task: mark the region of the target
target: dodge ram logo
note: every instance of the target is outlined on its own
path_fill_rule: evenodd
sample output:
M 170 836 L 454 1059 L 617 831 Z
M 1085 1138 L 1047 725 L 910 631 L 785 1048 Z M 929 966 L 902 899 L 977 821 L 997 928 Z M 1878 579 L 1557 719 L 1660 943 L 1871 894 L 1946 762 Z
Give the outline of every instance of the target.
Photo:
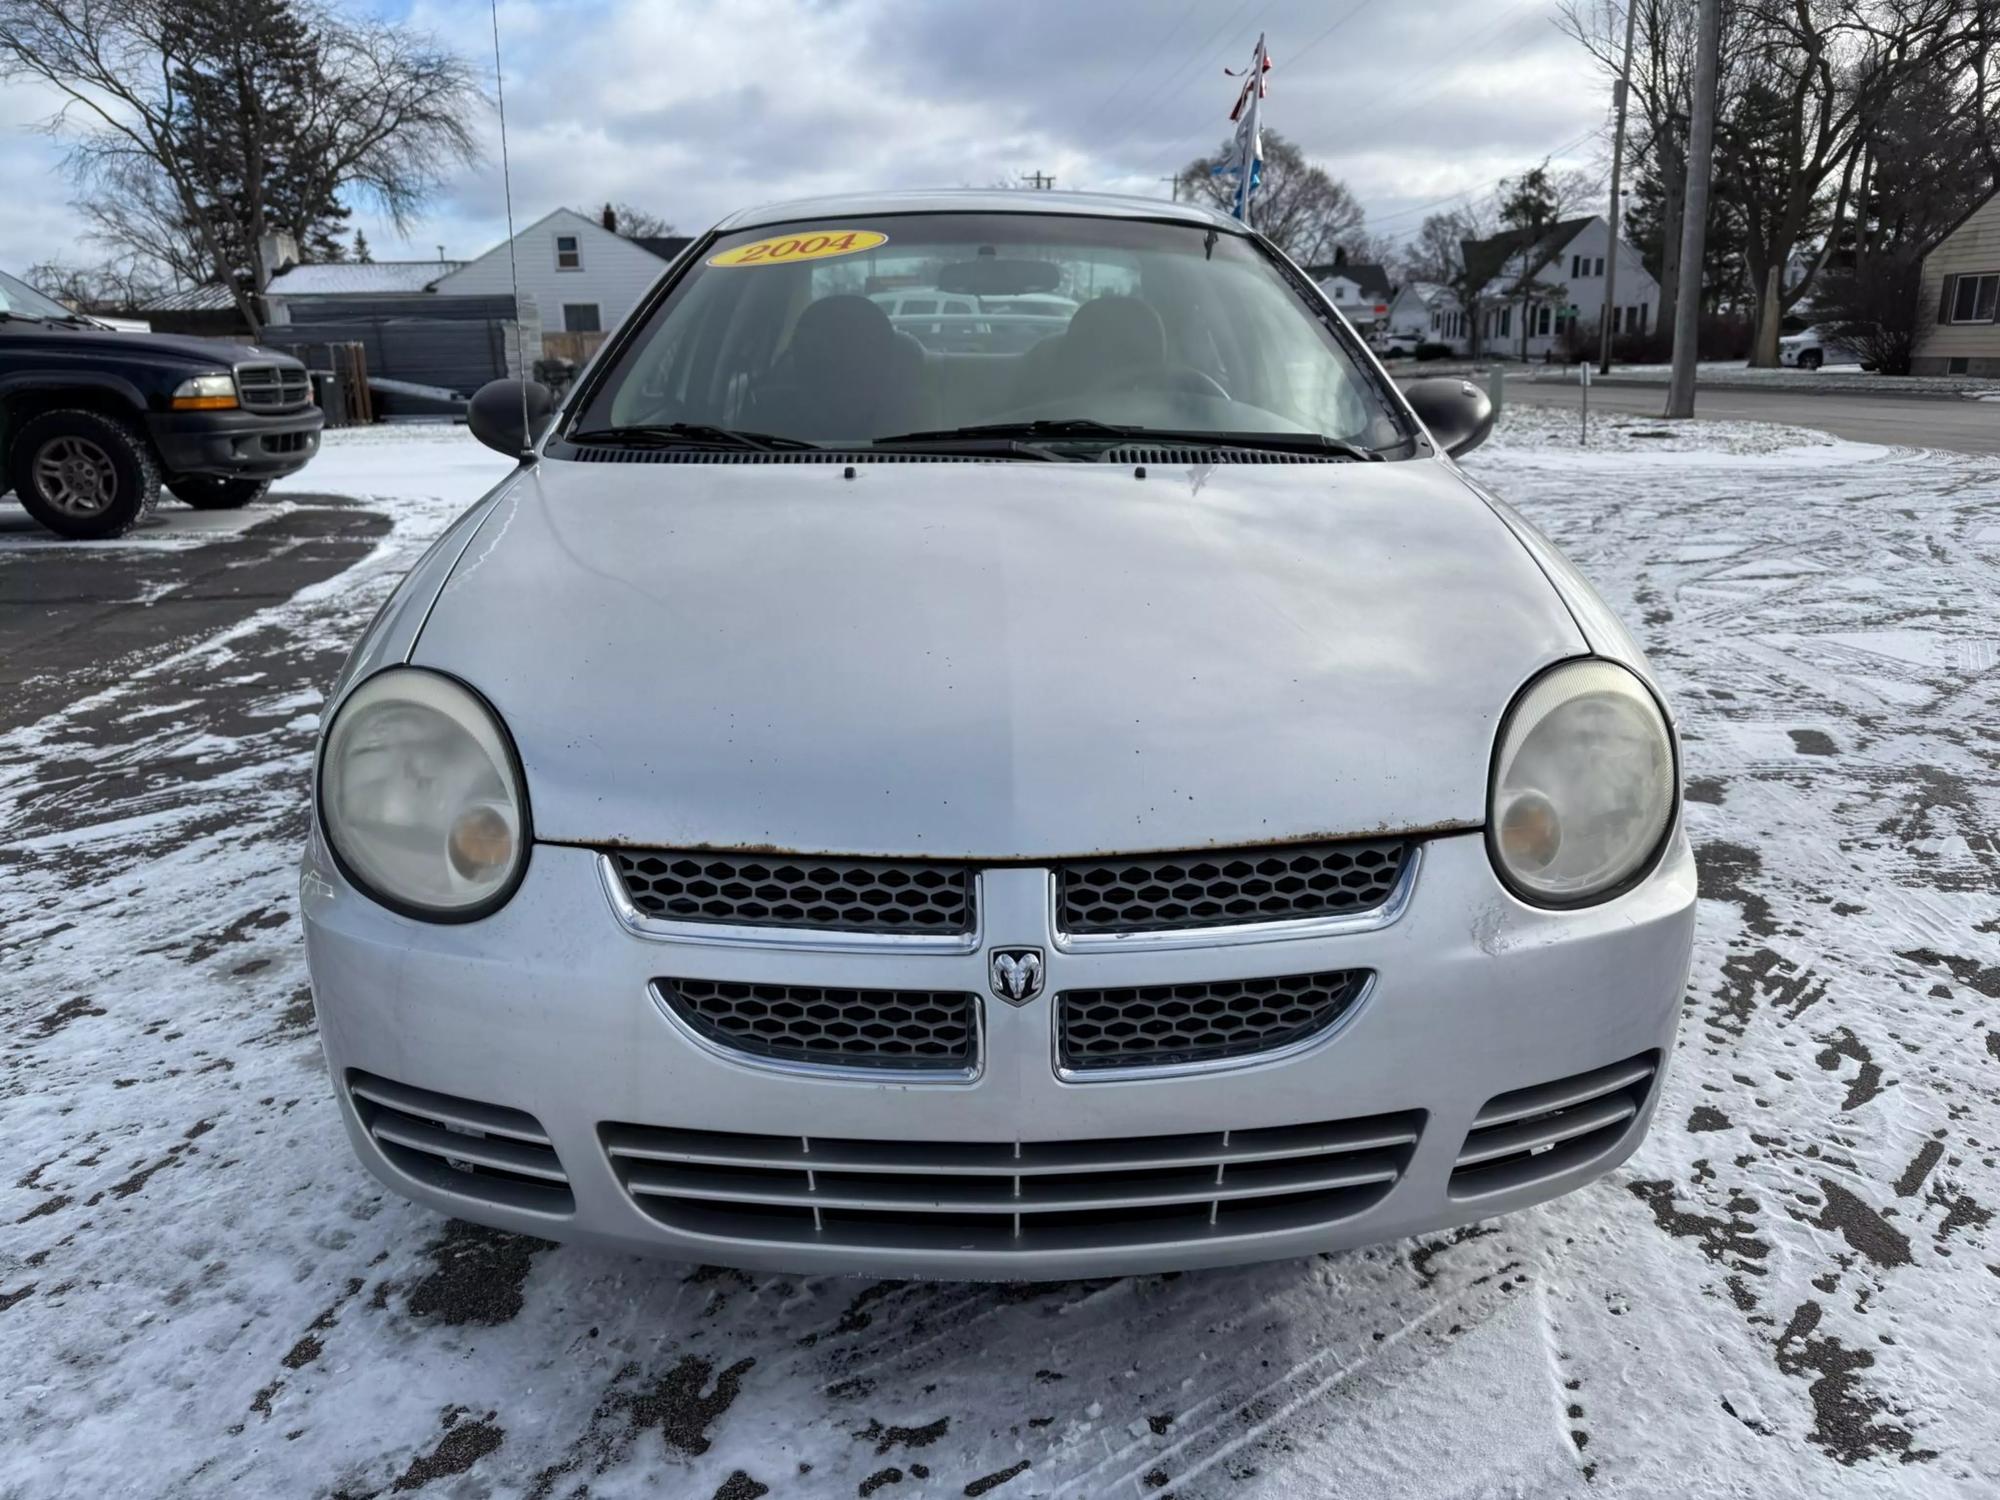
M 1021 1005 L 1033 1000 L 1042 991 L 1044 980 L 1044 959 L 1040 948 L 994 949 L 990 964 L 990 983 L 995 996 L 1011 1004 Z

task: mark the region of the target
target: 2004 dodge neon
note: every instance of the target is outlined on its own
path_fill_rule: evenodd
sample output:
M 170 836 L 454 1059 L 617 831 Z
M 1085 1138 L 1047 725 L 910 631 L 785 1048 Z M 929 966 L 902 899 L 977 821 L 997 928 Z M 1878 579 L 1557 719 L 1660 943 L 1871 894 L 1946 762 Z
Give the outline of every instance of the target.
M 1452 461 L 1492 427 L 1483 395 L 1450 379 L 1397 390 L 1302 274 L 1242 225 L 1194 206 L 1078 195 L 953 193 L 824 199 L 735 215 L 694 245 L 628 319 L 558 409 L 541 388 L 501 382 L 474 400 L 474 433 L 522 461 L 412 571 L 357 645 L 328 703 L 301 887 L 313 988 L 339 1106 L 362 1162 L 393 1189 L 448 1214 L 537 1235 L 755 1268 L 1034 1279 L 1252 1261 L 1391 1239 L 1493 1215 L 1583 1187 L 1636 1149 L 1659 1097 L 1689 960 L 1695 898 L 1671 716 L 1633 639 L 1550 544 Z

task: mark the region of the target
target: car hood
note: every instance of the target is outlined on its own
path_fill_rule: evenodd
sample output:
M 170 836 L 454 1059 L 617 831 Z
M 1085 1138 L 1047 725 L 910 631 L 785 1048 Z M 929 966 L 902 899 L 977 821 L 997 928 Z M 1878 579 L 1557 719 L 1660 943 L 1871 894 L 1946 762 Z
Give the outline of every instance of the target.
M 1524 547 L 1447 463 L 1431 462 L 1166 467 L 1055 463 L 543 463 L 500 497 L 440 593 L 410 659 L 463 677 L 497 706 L 521 752 L 537 838 L 549 841 L 993 858 L 1190 848 L 1481 824 L 1496 721 L 1528 676 L 1587 647 L 1565 606 Z
M 278 351 L 228 340 L 166 334 L 129 332 L 41 323 L 25 319 L 0 322 L 6 348 L 35 350 L 87 359 L 101 357 L 164 363 L 177 363 L 227 369 L 241 362 L 299 365 L 295 357 Z

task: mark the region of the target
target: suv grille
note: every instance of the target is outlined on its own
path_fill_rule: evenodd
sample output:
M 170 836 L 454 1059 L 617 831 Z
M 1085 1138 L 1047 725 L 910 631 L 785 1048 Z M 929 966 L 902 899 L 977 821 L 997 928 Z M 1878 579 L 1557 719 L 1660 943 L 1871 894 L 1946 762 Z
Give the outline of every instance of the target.
M 1398 1180 L 1418 1140 L 1422 1115 L 1406 1113 L 1324 1123 L 1155 1137 L 1044 1142 L 919 1142 L 741 1134 L 608 1124 L 599 1127 L 614 1173 L 641 1211 L 669 1228 L 754 1242 L 997 1254 L 1194 1242 L 1330 1224 L 1364 1212 L 1380 1202 Z
M 815 986 L 665 978 L 654 981 L 661 999 L 688 1026 L 717 1045 L 752 1056 L 825 1065 L 907 1070 L 967 1069 L 977 1063 L 977 997 L 963 992 L 832 988 Z
M 1106 858 L 1065 863 L 1059 870 L 1058 928 L 1069 934 L 1141 932 L 1342 915 L 1372 910 L 1388 900 L 1403 872 L 1412 846 L 1406 840 L 1350 841 L 1265 848 Z
M 310 400 L 310 380 L 304 368 L 270 365 L 238 365 L 234 371 L 240 404 L 246 409 L 256 411 L 284 411 L 306 406 Z
M 1138 988 L 1070 990 L 1056 996 L 1060 1062 L 1065 1069 L 1088 1072 L 1197 1063 L 1255 1055 L 1302 1042 L 1328 1028 L 1352 1007 L 1371 976 L 1365 969 L 1272 978 L 1190 983 Z
M 973 869 L 967 865 L 923 861 L 834 858 L 789 859 L 702 851 L 610 851 L 630 902 L 648 916 L 682 921 L 875 933 L 965 934 L 974 929 Z
M 1479 1111 L 1462 1147 L 1449 1182 L 1451 1197 L 1468 1198 L 1515 1188 L 1566 1172 L 1602 1155 L 1624 1137 L 1644 1105 L 1657 1069 L 1657 1054 L 1649 1053 L 1584 1074 L 1495 1096 Z
M 571 1213 L 574 1206 L 568 1180 L 548 1136 L 533 1117 L 523 1112 L 404 1085 L 355 1070 L 347 1079 L 351 1100 L 363 1125 L 387 1159 L 402 1172 L 434 1188 L 510 1207 L 550 1213 Z

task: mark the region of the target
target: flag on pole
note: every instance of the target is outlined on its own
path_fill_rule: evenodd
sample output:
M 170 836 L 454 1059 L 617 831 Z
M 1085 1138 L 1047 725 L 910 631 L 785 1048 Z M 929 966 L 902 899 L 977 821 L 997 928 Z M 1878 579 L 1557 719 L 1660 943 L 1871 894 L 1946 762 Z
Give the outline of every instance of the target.
M 1245 78 L 1230 118 L 1237 126 L 1231 161 L 1216 169 L 1219 174 L 1234 175 L 1237 181 L 1231 213 L 1241 221 L 1249 224 L 1251 197 L 1260 183 L 1263 160 L 1261 134 L 1261 102 L 1267 90 L 1265 75 L 1272 67 L 1266 48 L 1264 34 L 1260 35 L 1250 68 L 1243 75 L 1225 68 L 1225 76 Z

